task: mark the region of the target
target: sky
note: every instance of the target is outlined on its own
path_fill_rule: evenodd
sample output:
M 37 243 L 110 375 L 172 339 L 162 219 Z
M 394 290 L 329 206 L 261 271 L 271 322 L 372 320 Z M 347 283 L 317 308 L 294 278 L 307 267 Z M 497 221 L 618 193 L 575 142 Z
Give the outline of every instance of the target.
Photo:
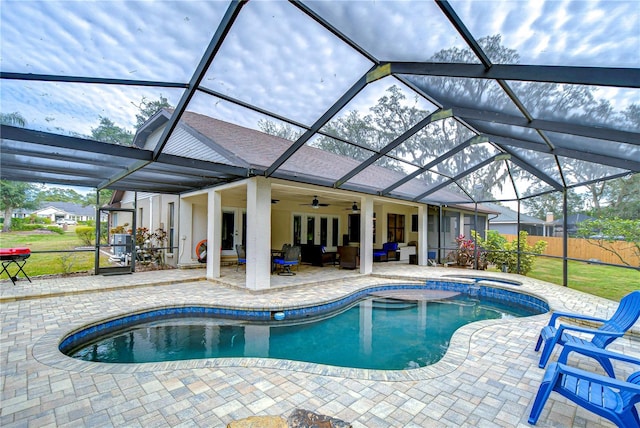
M 188 82 L 228 6 L 222 1 L 34 1 L 2 0 L 0 10 L 1 28 L 1 69 L 5 72 L 36 73 L 174 82 Z M 213 63 L 203 83 L 206 87 L 310 125 L 373 65 L 285 1 L 250 1 L 242 10 L 236 23 Z M 637 0 L 627 1 L 462 1 L 454 0 L 450 3 L 476 38 L 500 33 L 504 46 L 517 50 L 522 64 L 633 67 L 640 66 L 640 8 Z M 339 1 L 306 3 L 378 58 L 402 61 L 424 61 L 440 50 L 453 47 L 464 48 L 464 43 L 433 1 Z M 0 107 L 3 113 L 20 111 L 32 127 L 68 130 L 85 134 L 98 124 L 100 116 L 108 117 L 121 126 L 133 129 L 137 105 L 142 98 L 155 99 L 162 95 L 175 105 L 182 95 L 182 90 L 82 84 L 26 82 L 2 80 Z M 225 119 L 249 123 L 260 117 L 239 111 L 223 101 L 198 94 L 190 108 Z M 385 92 L 383 87 L 360 96 L 348 107 L 366 110 Z M 624 108 L 638 93 L 603 88 L 601 92 Z
M 12 72 L 188 83 L 227 9 L 228 2 L 200 0 L 156 1 L 0 0 L 0 70 Z M 245 5 L 203 80 L 202 86 L 310 126 L 373 65 L 287 1 L 250 1 Z M 503 45 L 518 52 L 521 64 L 626 67 L 640 67 L 640 2 L 636 0 L 539 0 L 483 1 L 453 0 L 449 2 L 476 39 L 497 34 L 501 35 Z M 378 59 L 398 61 L 427 61 L 440 50 L 467 46 L 433 1 L 321 1 L 304 3 Z M 182 89 L 48 82 L 0 80 L 0 113 L 21 112 L 32 129 L 89 135 L 103 116 L 133 131 L 140 100 L 164 97 L 175 106 L 182 96 Z M 256 129 L 263 116 L 202 93 L 197 93 L 187 109 Z M 390 76 L 366 87 L 339 115 L 351 110 L 367 112 L 392 84 L 401 85 Z M 620 111 L 633 102 L 640 103 L 638 90 L 600 88 L 597 93 Z M 429 112 L 436 108 L 423 99 L 419 106 Z M 404 88 L 409 101 L 413 102 L 413 94 Z

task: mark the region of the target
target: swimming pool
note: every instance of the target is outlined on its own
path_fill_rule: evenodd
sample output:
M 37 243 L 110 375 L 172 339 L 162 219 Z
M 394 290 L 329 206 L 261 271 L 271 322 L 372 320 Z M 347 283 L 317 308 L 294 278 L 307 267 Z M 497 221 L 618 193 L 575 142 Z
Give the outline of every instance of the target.
M 544 302 L 531 300 L 530 296 L 516 297 L 521 293 L 506 292 L 512 299 L 499 299 L 494 296 L 506 293 L 484 287 L 481 294 L 479 287 L 469 284 L 454 285 L 447 281 L 447 287 L 468 290 L 455 299 L 436 301 L 411 301 L 380 297 L 371 297 L 371 293 L 392 290 L 425 290 L 429 287 L 404 286 L 370 288 L 338 301 L 312 307 L 277 311 L 234 311 L 222 308 L 191 307 L 185 308 L 166 308 L 128 316 L 89 327 L 66 337 L 60 346 L 61 351 L 70 356 L 88 361 L 131 363 L 207 358 L 251 357 L 293 360 L 346 367 L 388 370 L 396 370 L 422 367 L 437 362 L 446 352 L 451 335 L 461 326 L 479 320 L 539 314 L 545 311 Z M 285 316 L 283 321 L 274 321 L 277 314 Z M 442 288 L 442 284 L 431 284 L 432 288 Z

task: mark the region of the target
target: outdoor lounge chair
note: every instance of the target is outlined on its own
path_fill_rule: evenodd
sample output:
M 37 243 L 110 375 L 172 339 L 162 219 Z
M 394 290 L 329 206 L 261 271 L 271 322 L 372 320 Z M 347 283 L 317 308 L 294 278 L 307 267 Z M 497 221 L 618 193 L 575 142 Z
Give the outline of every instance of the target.
M 238 271 L 238 267 L 241 265 L 246 265 L 246 256 L 245 247 L 241 245 L 237 244 L 236 246 L 236 250 L 238 259 L 237 260 L 236 271 Z
M 636 290 L 623 297 L 616 311 L 609 320 L 578 314 L 558 312 L 553 313 L 548 324 L 541 331 L 535 348 L 537 352 L 544 341 L 544 345 L 539 362 L 540 369 L 545 367 L 556 344 L 562 345 L 579 343 L 587 347 L 603 349 L 617 338 L 622 336 L 638 319 L 640 315 L 640 290 Z M 603 322 L 602 326 L 596 329 L 572 325 L 560 324 L 557 328 L 555 324 L 558 317 L 563 317 L 581 320 Z M 609 375 L 613 377 L 613 367 L 607 358 L 597 357 L 598 360 Z M 566 331 L 572 331 L 590 334 L 594 336 L 589 340 L 566 333 Z
M 545 373 L 532 407 L 528 422 L 535 425 L 551 392 L 555 391 L 580 406 L 625 428 L 640 427 L 640 420 L 635 406 L 640 400 L 640 371 L 634 372 L 624 381 L 576 368 L 566 365 L 568 354 L 573 351 L 596 358 L 599 361 L 612 359 L 634 364 L 640 366 L 640 360 L 621 354 L 602 349 L 576 344 L 566 344 L 557 363 L 551 363 Z
M 291 266 L 298 266 L 299 270 L 299 264 L 300 252 L 301 248 L 298 246 L 293 246 L 288 248 L 282 257 L 278 257 L 274 259 L 274 264 L 277 266 L 281 266 L 282 270 L 277 275 L 295 275 L 295 273 L 291 271 Z
M 358 256 L 359 249 L 358 247 L 348 246 L 338 246 L 339 264 L 340 268 L 347 269 L 356 269 L 359 265 L 359 254 Z

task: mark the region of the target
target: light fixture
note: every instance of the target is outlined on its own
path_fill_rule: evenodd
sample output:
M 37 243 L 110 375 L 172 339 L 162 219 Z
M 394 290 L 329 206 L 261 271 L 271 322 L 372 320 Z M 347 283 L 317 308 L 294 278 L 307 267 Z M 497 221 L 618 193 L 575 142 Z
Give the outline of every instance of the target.
M 352 206 L 352 210 L 354 213 L 359 211 L 359 209 L 356 202 L 354 201 L 353 205 Z

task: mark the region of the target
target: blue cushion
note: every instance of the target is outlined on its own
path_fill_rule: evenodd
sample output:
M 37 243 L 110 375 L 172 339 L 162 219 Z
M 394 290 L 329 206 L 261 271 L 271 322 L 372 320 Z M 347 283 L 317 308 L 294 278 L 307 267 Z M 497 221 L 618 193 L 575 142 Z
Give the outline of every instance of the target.
M 397 251 L 398 249 L 398 243 L 396 242 L 390 242 L 383 244 L 383 250 L 386 251 Z

